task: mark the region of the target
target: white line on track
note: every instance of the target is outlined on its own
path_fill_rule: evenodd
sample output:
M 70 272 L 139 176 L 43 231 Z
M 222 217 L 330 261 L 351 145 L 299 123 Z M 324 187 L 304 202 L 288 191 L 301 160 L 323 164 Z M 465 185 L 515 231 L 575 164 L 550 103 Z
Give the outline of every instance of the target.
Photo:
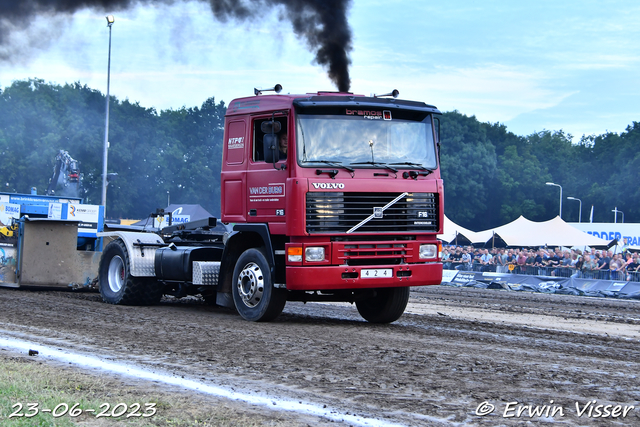
M 106 361 L 96 357 L 79 354 L 47 346 L 33 342 L 15 339 L 0 338 L 0 346 L 11 349 L 26 352 L 31 349 L 39 351 L 39 356 L 71 364 L 83 368 L 91 368 L 146 380 L 155 381 L 229 399 L 266 407 L 271 409 L 295 412 L 316 416 L 356 426 L 399 427 L 403 425 L 387 422 L 382 420 L 349 414 L 326 408 L 310 403 L 282 399 L 275 397 L 256 394 L 238 392 L 221 387 L 208 385 L 192 380 L 176 377 L 169 374 L 152 372 L 131 364 L 127 365 Z

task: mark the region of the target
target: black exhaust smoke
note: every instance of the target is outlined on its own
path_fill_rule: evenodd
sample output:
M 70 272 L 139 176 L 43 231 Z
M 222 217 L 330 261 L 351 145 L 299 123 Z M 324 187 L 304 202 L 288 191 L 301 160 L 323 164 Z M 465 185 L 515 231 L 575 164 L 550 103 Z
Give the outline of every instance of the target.
M 327 69 L 330 78 L 342 93 L 350 90 L 349 64 L 350 65 L 349 53 L 352 49 L 351 34 L 346 15 L 351 0 L 196 0 L 203 2 L 208 2 L 216 19 L 224 22 L 230 18 L 241 20 L 261 15 L 272 6 L 284 6 L 284 13 L 280 16 L 291 21 L 295 34 L 305 39 L 310 50 L 315 53 L 315 61 Z M 44 15 L 71 14 L 83 8 L 92 8 L 110 12 L 126 9 L 137 4 L 152 3 L 153 0 L 0 0 L 0 61 L 11 61 L 16 49 L 6 49 L 12 31 L 28 29 L 35 17 Z M 155 0 L 154 3 L 172 4 L 187 0 Z M 31 47 L 40 44 L 33 40 Z

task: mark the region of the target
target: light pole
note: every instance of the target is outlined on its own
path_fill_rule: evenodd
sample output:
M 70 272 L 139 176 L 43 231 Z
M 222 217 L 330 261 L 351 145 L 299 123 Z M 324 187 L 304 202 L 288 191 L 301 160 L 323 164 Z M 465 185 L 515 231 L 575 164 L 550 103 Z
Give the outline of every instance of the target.
M 576 200 L 580 202 L 579 209 L 579 223 L 581 223 L 581 213 L 582 203 L 580 199 L 568 196 L 567 199 L 572 200 Z
M 112 26 L 115 20 L 113 15 L 108 15 L 106 18 L 109 29 L 109 39 L 108 62 L 108 67 L 106 101 L 105 138 L 104 136 L 103 159 L 102 190 L 102 205 L 104 206 L 105 216 L 106 218 L 106 204 L 107 182 L 108 145 L 109 127 L 109 109 L 110 75 L 111 40 L 111 32 Z
M 546 185 L 552 186 L 556 186 L 560 188 L 560 201 L 559 212 L 559 216 L 562 220 L 562 205 L 563 201 L 562 194 L 562 187 L 561 185 L 550 182 L 547 182 Z
M 611 211 L 614 212 L 614 223 L 617 223 L 617 213 L 621 213 L 622 215 L 622 223 L 624 223 L 624 213 L 621 211 L 616 208 L 618 207 L 615 207 L 614 210 Z

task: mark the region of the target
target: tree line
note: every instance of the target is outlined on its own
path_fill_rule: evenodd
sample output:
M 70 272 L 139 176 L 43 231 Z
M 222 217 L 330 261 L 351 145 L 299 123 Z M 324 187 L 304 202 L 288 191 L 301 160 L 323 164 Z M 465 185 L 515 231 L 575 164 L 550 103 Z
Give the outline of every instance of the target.
M 577 144 L 565 132 L 547 130 L 526 136 L 514 135 L 501 123 L 484 123 L 456 111 L 444 113 L 441 119 L 441 160 L 445 189 L 445 214 L 454 221 L 470 229 L 479 230 L 501 225 L 522 215 L 534 221 L 549 220 L 559 212 L 559 189 L 544 184 L 551 181 L 563 186 L 563 220 L 578 221 L 579 203 L 565 198 L 571 196 L 582 199 L 582 221 L 588 221 L 592 204 L 595 222 L 612 222 L 614 206 L 625 213 L 625 222 L 635 222 L 640 215 L 638 200 L 640 165 L 640 122 L 633 122 L 623 133 L 583 136 Z M 220 171 L 225 105 L 211 97 L 198 107 L 162 110 L 142 107 L 139 103 L 110 97 L 109 172 L 119 176 L 108 185 L 108 218 L 143 218 L 159 207 L 165 207 L 169 198 L 172 203 L 197 203 L 216 216 L 220 211 Z M 97 204 L 101 203 L 102 164 L 105 118 L 105 95 L 80 83 L 61 85 L 46 83 L 38 78 L 14 82 L 0 92 L 0 191 L 27 193 L 35 186 L 42 195 L 52 175 L 56 152 L 63 149 L 81 163 L 85 203 Z
M 174 109 L 159 111 L 110 96 L 110 111 L 108 173 L 118 173 L 117 178 L 109 183 L 107 194 L 107 217 L 112 218 L 144 219 L 157 208 L 166 207 L 168 202 L 200 204 L 212 214 L 220 214 L 220 192 L 219 179 L 225 108 L 224 102 L 216 103 L 212 96 L 199 107 Z M 56 152 L 63 149 L 79 162 L 82 175 L 85 203 L 101 204 L 101 196 L 106 98 L 102 93 L 79 83 L 60 85 L 50 84 L 38 79 L 15 82 L 0 93 L 0 188 L 9 192 L 29 193 L 32 187 L 37 187 L 39 194 L 44 194 L 52 175 Z
M 441 128 L 442 142 L 442 171 L 445 182 L 445 212 L 454 222 L 476 231 L 503 225 L 522 215 L 530 220 L 543 221 L 551 219 L 559 214 L 559 188 L 545 184 L 551 182 L 562 186 L 563 201 L 562 218 L 569 222 L 579 222 L 580 202 L 565 199 L 569 196 L 582 200 L 582 222 L 588 222 L 592 205 L 594 206 L 593 222 L 613 222 L 615 214 L 611 211 L 616 207 L 624 213 L 626 222 L 640 222 L 639 186 L 640 172 L 640 123 L 635 121 L 619 134 L 611 132 L 600 135 L 582 136 L 576 144 L 572 137 L 561 130 L 555 131 L 546 130 L 526 136 L 519 136 L 508 131 L 505 125 L 498 123 L 483 123 L 454 111 L 443 115 Z M 618 223 L 622 219 L 618 213 Z

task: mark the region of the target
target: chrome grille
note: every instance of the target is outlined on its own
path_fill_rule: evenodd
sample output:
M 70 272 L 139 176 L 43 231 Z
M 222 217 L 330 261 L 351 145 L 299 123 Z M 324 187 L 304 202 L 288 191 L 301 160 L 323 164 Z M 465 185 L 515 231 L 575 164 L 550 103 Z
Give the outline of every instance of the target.
M 388 242 L 370 242 L 336 243 L 334 246 L 337 252 L 337 257 L 341 264 L 355 265 L 398 264 L 405 263 L 413 257 L 414 247 L 413 242 L 404 241 Z
M 306 229 L 309 234 L 324 233 L 345 233 L 362 222 L 368 217 L 374 214 L 374 208 L 382 208 L 402 193 L 329 192 L 308 192 L 306 198 Z M 374 218 L 357 228 L 356 233 L 413 232 L 435 232 L 439 231 L 438 220 L 438 193 L 409 193 L 382 212 L 382 218 Z

